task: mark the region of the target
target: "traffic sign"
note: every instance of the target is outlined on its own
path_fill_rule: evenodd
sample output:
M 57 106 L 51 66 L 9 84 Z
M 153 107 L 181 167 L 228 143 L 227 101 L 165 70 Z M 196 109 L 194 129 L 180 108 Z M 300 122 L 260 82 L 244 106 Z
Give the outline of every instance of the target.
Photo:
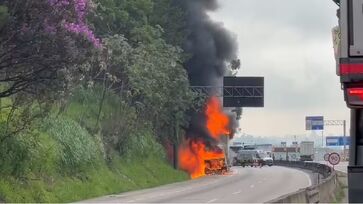
M 335 153 L 331 153 L 329 156 L 328 160 L 330 164 L 334 166 L 335 165 L 339 164 L 340 160 L 340 155 L 338 153 L 334 152 Z
M 327 153 L 324 155 L 324 159 L 325 161 L 329 161 L 329 157 L 330 155 L 331 154 Z
M 347 137 L 341 136 L 329 136 L 327 137 L 326 138 L 326 146 L 345 146 L 343 145 L 349 146 L 350 144 L 350 138 L 348 135 Z
M 307 116 L 306 119 L 306 130 L 324 130 L 324 117 L 322 116 Z
M 264 107 L 264 77 L 239 77 L 230 76 L 224 77 L 223 84 L 223 106 L 226 107 Z

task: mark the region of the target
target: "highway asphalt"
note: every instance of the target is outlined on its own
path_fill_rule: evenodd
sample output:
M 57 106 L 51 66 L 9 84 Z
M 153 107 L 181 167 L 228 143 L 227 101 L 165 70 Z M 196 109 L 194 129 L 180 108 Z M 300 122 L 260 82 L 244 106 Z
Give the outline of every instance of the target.
M 217 176 L 209 176 L 199 179 L 143 190 L 124 193 L 117 195 L 112 195 L 94 199 L 82 201 L 84 203 L 242 203 L 265 202 L 306 187 L 310 186 L 311 182 L 309 174 L 299 170 L 284 167 L 272 166 L 274 167 L 251 168 L 233 167 L 232 171 L 229 175 Z

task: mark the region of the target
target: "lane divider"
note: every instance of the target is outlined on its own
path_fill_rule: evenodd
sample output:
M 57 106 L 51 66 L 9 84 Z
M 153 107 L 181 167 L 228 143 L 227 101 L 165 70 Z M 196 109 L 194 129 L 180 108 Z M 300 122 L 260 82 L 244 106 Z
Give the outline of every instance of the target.
M 205 203 L 210 203 L 214 202 L 218 200 L 217 198 L 210 200 Z

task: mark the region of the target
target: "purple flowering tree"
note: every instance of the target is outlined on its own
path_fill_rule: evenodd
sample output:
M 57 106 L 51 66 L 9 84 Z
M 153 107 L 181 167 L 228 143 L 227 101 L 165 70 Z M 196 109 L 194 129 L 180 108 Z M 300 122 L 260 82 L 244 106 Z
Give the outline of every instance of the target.
M 99 39 L 95 37 L 94 33 L 89 27 L 86 22 L 86 18 L 88 9 L 91 2 L 87 0 L 48 0 L 49 4 L 57 14 L 63 16 L 68 15 L 68 18 L 64 18 L 62 24 L 63 28 L 68 31 L 75 34 L 80 35 L 87 39 L 90 42 L 97 48 L 101 48 L 101 44 Z M 55 31 L 55 25 L 47 24 L 51 31 Z M 64 12 L 68 10 L 70 12 Z
M 30 94 L 38 97 L 59 96 L 59 92 L 64 92 L 72 82 L 77 82 L 85 70 L 81 66 L 89 60 L 97 52 L 102 49 L 101 41 L 95 36 L 86 19 L 88 13 L 92 6 L 91 0 L 5 0 L 0 2 L 0 6 L 7 11 L 6 15 L 5 22 L 1 22 L 0 33 L 0 98 L 11 96 L 18 93 Z

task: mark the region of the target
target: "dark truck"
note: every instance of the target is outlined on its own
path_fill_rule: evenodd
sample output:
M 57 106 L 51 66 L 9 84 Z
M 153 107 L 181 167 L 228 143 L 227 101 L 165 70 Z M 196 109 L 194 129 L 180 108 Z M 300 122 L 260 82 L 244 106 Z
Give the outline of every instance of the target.
M 273 160 L 269 157 L 263 153 L 256 150 L 241 150 L 239 151 L 238 151 L 237 155 L 234 159 L 233 164 L 235 166 L 243 166 L 241 167 L 249 166 L 253 167 L 254 166 L 261 166 L 265 165 L 272 166 L 273 164 Z

